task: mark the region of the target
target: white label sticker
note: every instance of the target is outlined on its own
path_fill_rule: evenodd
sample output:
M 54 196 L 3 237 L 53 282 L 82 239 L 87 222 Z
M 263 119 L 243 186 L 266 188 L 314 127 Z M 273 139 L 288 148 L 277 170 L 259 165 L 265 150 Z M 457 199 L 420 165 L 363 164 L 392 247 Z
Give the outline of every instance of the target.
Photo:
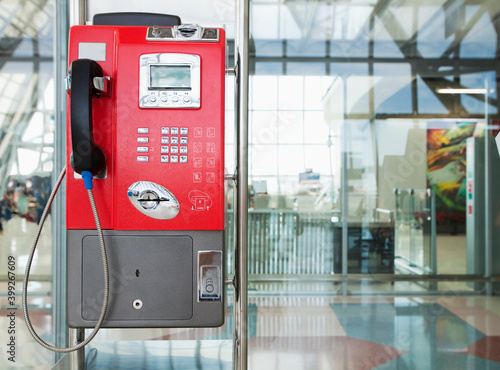
M 79 43 L 78 56 L 79 59 L 91 59 L 97 61 L 106 61 L 106 43 Z

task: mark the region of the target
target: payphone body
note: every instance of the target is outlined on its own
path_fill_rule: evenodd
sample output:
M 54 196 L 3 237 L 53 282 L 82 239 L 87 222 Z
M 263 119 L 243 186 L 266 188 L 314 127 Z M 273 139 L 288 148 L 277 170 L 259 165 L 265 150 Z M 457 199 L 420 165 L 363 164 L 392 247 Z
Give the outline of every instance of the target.
M 109 305 L 103 327 L 200 327 L 221 326 L 224 321 L 224 131 L 225 34 L 223 29 L 192 27 L 187 30 L 179 27 L 73 26 L 69 33 L 69 66 L 76 59 L 92 59 L 102 67 L 107 95 L 92 100 L 94 142 L 104 151 L 106 167 L 93 181 L 95 202 L 101 221 L 108 258 L 110 281 Z M 67 318 L 69 327 L 93 327 L 98 319 L 103 297 L 103 273 L 93 215 L 81 177 L 68 165 L 66 195 L 67 209 Z M 71 127 L 68 123 L 67 164 L 72 160 Z M 71 108 L 71 89 L 68 101 L 68 122 Z

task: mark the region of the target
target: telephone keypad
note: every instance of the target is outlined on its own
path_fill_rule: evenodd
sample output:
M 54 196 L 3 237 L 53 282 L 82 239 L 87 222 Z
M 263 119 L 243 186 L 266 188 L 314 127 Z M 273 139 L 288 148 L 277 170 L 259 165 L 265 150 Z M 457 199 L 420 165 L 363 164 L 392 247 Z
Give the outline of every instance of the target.
M 165 126 L 161 128 L 161 154 L 160 158 L 162 163 L 189 163 L 188 155 L 189 129 L 188 127 L 169 127 Z M 183 135 L 181 136 L 175 136 L 177 135 Z M 182 154 L 180 156 L 176 154 Z M 181 144 L 180 146 L 176 144 Z

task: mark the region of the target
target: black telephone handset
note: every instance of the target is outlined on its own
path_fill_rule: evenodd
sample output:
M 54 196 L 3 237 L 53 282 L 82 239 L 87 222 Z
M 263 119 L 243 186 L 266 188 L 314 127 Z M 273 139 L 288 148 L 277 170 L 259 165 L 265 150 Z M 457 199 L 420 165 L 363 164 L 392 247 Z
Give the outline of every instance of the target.
M 71 155 L 71 165 L 75 172 L 81 174 L 82 171 L 89 171 L 95 176 L 105 168 L 105 155 L 103 151 L 95 142 L 93 136 L 92 107 L 92 101 L 93 97 L 98 97 L 97 90 L 94 86 L 94 77 L 103 77 L 103 71 L 101 67 L 97 62 L 87 59 L 79 59 L 72 62 L 69 73 L 71 80 L 71 100 L 70 104 L 71 116 L 71 138 L 73 151 Z

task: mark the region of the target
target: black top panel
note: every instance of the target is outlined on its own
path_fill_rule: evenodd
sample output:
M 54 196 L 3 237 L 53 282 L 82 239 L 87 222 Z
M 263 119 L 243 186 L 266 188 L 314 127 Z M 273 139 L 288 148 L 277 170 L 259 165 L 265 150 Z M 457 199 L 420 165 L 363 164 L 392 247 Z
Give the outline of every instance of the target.
M 181 20 L 178 16 L 166 14 L 146 13 L 103 13 L 99 14 L 95 14 L 93 18 L 93 25 L 103 25 L 126 26 L 151 26 L 155 25 L 167 27 L 171 27 L 175 25 L 181 25 Z

